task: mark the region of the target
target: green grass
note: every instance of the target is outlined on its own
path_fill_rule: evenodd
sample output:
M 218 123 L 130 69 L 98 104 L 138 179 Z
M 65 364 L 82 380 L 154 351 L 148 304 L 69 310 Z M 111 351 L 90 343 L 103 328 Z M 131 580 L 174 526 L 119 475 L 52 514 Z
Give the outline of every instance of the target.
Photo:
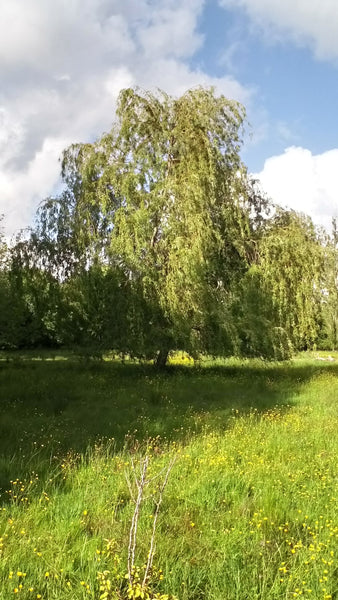
M 38 360 L 32 352 L 19 359 L 6 355 L 0 365 L 0 599 L 100 599 L 110 579 L 112 592 L 107 591 L 106 599 L 126 598 L 127 549 L 130 524 L 134 508 L 126 477 L 133 481 L 133 467 L 149 448 L 151 476 L 159 475 L 146 490 L 140 514 L 136 562 L 141 568 L 147 558 L 159 481 L 172 456 L 177 456 L 163 499 L 157 526 L 155 564 L 162 572 L 154 571 L 149 587 L 155 593 L 174 594 L 181 600 L 271 600 L 295 598 L 338 599 L 337 451 L 338 447 L 338 365 L 305 355 L 288 364 L 272 364 L 255 361 L 207 361 L 197 367 L 175 365 L 160 374 L 150 365 L 81 361 L 69 354 L 66 360 Z M 153 438 L 150 450 L 146 439 Z

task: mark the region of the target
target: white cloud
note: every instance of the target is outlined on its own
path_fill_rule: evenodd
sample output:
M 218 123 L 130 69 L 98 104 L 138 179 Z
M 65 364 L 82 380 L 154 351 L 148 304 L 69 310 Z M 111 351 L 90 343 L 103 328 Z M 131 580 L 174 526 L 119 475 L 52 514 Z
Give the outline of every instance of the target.
M 23 142 L 24 134 L 24 129 L 22 123 L 15 118 L 16 117 L 3 107 L 0 107 L 0 154 L 2 166 L 6 165 L 7 161 L 10 161 L 13 156 L 20 151 Z
M 194 31 L 196 23 L 196 16 L 201 13 L 203 6 L 203 1 L 197 0 L 194 2 L 183 2 L 180 7 L 177 2 L 173 3 L 164 2 L 162 7 L 154 11 L 154 15 L 151 22 L 147 27 L 140 31 L 139 37 L 146 57 L 150 58 L 157 54 L 163 57 L 167 56 L 174 57 L 184 57 L 191 56 L 203 44 L 203 37 L 196 33 L 192 36 L 186 33 Z
M 161 87 L 171 94 L 177 95 L 198 84 L 216 86 L 217 91 L 247 104 L 252 93 L 231 76 L 211 77 L 201 70 L 190 67 L 189 60 L 204 41 L 198 31 L 198 21 L 203 11 L 205 0 L 183 0 L 178 4 L 172 0 L 67 0 L 12 0 L 3 3 L 0 22 L 0 65 L 1 79 L 0 102 L 0 214 L 5 212 L 7 233 L 12 233 L 20 227 L 30 224 L 38 202 L 51 192 L 58 179 L 59 164 L 56 159 L 67 144 L 80 141 L 90 141 L 111 127 L 117 95 L 121 88 L 137 84 L 145 88 Z
M 4 212 L 4 221 L 0 224 L 4 226 L 6 236 L 8 239 L 15 233 L 33 223 L 35 211 L 42 198 L 46 197 L 52 193 L 55 186 L 59 180 L 60 165 L 58 160 L 63 149 L 71 143 L 70 139 L 60 139 L 46 138 L 43 143 L 41 150 L 37 152 L 32 160 L 21 170 L 12 169 L 0 170 L 0 214 Z
M 262 171 L 256 175 L 260 181 L 265 192 L 278 204 L 310 215 L 316 224 L 321 225 L 330 230 L 332 217 L 338 215 L 337 179 L 338 149 L 334 149 L 315 156 L 308 149 L 293 146 L 286 149 L 282 155 L 272 157 L 266 160 Z
M 338 3 L 334 0 L 282 0 L 219 0 L 219 4 L 227 8 L 243 8 L 251 20 L 267 37 L 271 41 L 285 41 L 286 36 L 301 46 L 310 46 L 318 59 L 338 59 Z

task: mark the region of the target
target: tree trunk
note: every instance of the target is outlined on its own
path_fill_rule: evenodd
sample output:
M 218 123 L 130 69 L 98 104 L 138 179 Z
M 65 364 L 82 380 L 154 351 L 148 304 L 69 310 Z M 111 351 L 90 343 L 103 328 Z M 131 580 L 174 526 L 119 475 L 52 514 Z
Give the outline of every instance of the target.
M 164 368 L 166 365 L 169 353 L 169 350 L 167 349 L 161 349 L 158 353 L 156 358 L 155 361 L 155 366 L 158 368 Z

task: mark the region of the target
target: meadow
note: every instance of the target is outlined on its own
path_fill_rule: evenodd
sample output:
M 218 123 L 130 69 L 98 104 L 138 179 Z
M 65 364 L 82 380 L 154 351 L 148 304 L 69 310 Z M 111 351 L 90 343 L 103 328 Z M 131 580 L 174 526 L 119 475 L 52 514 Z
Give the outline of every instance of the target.
M 319 361 L 307 353 L 288 363 L 269 363 L 261 361 L 207 360 L 195 365 L 185 357 L 176 357 L 165 372 L 155 371 L 154 366 L 114 360 L 98 361 L 81 359 L 71 354 L 44 353 L 0 354 L 0 599 L 43 600 L 133 600 L 137 598 L 169 600 L 267 600 L 302 598 L 326 600 L 338 599 L 338 466 L 338 362 Z M 154 531 L 156 544 L 152 568 L 146 569 Z

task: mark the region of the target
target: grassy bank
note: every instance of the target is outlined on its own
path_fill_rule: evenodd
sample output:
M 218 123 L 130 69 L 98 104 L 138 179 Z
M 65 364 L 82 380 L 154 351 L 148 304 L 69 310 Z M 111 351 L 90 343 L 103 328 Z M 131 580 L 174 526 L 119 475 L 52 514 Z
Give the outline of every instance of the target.
M 266 600 L 302 597 L 325 600 L 338 597 L 337 451 L 338 447 L 338 367 L 334 364 L 303 358 L 283 366 L 250 362 L 209 363 L 197 368 L 173 366 L 164 374 L 155 373 L 151 366 L 111 363 L 82 363 L 69 356 L 67 361 L 40 361 L 29 359 L 0 363 L 0 467 L 2 491 L 0 517 L 0 600 L 18 597 L 43 599 L 126 598 L 128 593 L 127 567 L 130 526 L 135 506 L 131 497 L 137 493 L 135 475 L 139 480 L 139 459 L 149 454 L 149 483 L 139 513 L 137 545 L 135 559 L 141 573 L 148 554 L 160 485 L 171 458 L 175 457 L 157 522 L 155 565 L 148 587 L 151 599 L 156 594 L 172 594 L 183 600 Z

